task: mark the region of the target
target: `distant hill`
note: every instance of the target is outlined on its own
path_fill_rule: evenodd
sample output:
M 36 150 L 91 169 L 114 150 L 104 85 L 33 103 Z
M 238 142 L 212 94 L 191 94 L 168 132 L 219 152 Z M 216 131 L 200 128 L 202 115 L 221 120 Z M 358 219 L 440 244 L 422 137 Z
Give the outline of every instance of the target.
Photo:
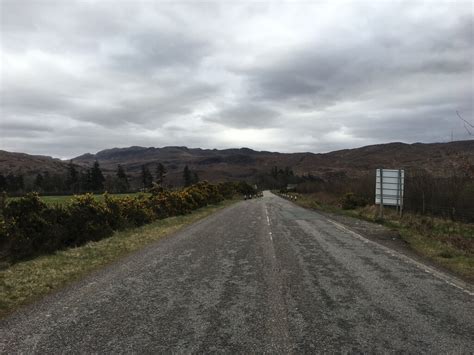
M 185 164 L 198 173 L 200 178 L 215 181 L 243 179 L 251 179 L 260 172 L 267 172 L 274 166 L 283 167 L 290 166 L 297 175 L 310 174 L 324 178 L 334 174 L 357 175 L 364 174 L 378 167 L 391 168 L 424 168 L 438 176 L 447 176 L 454 167 L 467 164 L 474 167 L 474 140 L 445 143 L 416 144 L 394 143 L 382 144 L 342 150 L 322 154 L 306 153 L 282 153 L 263 151 L 256 151 L 246 148 L 221 150 L 180 147 L 175 146 L 159 148 L 134 146 L 127 148 L 116 148 L 103 150 L 95 154 L 84 154 L 73 159 L 74 164 L 84 168 L 92 165 L 97 159 L 105 173 L 115 173 L 118 164 L 122 165 L 131 176 L 138 176 L 142 165 L 147 165 L 153 173 L 157 162 L 161 162 L 169 169 L 168 179 L 172 182 L 179 182 Z M 65 171 L 68 162 L 48 157 L 0 151 L 0 173 L 19 172 L 29 175 L 44 171 L 59 172 Z
M 283 168 L 287 166 L 292 168 L 296 174 L 311 174 L 322 177 L 337 173 L 360 175 L 378 167 L 393 168 L 425 168 L 436 175 L 441 176 L 448 174 L 452 168 L 452 164 L 459 164 L 466 160 L 474 166 L 474 140 L 446 143 L 416 144 L 392 143 L 367 146 L 359 148 L 341 150 L 323 154 L 305 153 L 282 153 L 263 151 L 256 151 L 246 148 L 221 150 L 180 147 L 147 148 L 143 147 L 118 148 L 103 150 L 93 155 L 88 153 L 72 160 L 77 164 L 83 166 L 90 166 L 96 159 L 105 170 L 112 171 L 116 169 L 117 164 L 121 164 L 132 174 L 139 174 L 142 165 L 148 165 L 151 169 L 159 161 L 168 167 L 172 179 L 178 179 L 185 165 L 198 172 L 201 177 L 212 181 L 219 180 L 249 178 L 262 171 L 269 171 L 274 165 Z
M 10 173 L 16 174 L 21 173 L 28 175 L 35 175 L 39 173 L 48 172 L 54 174 L 61 174 L 66 172 L 68 163 L 62 160 L 47 156 L 37 155 L 32 155 L 21 153 L 11 152 L 0 150 L 0 173 L 6 175 Z

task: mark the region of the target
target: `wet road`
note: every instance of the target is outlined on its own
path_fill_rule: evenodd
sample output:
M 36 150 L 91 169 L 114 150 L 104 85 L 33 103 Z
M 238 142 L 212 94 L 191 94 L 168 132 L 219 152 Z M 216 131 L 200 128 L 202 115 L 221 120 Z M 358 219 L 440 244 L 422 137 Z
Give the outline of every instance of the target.
M 342 228 L 318 213 L 303 209 L 268 192 L 263 198 L 240 202 L 142 250 L 33 305 L 0 322 L 0 352 L 68 353 L 167 352 L 268 352 L 289 353 L 335 351 L 468 353 L 474 349 L 474 297 L 467 291 L 453 286 L 448 279 L 439 278 L 385 248 L 365 240 Z

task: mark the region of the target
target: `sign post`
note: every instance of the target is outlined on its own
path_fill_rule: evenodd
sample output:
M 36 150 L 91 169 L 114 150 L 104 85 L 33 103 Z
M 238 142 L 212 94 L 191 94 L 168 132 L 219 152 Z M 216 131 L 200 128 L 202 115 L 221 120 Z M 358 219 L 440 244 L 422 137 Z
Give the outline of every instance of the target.
M 375 199 L 375 203 L 379 205 L 379 216 L 383 219 L 384 215 L 383 206 L 395 206 L 397 211 L 401 216 L 403 208 L 404 180 L 404 169 L 385 169 L 381 168 L 376 170 L 376 180 Z
M 383 197 L 384 193 L 383 184 L 383 168 L 381 168 L 379 169 L 380 187 L 380 195 L 379 216 L 383 221 L 384 216 L 383 209 Z

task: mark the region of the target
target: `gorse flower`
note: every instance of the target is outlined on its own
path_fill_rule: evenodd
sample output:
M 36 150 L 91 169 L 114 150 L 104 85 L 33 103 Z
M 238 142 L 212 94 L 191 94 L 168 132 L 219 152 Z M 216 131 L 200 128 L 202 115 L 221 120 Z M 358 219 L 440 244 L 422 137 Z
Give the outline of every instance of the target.
M 98 200 L 93 194 L 76 195 L 66 205 L 48 205 L 43 202 L 37 193 L 31 193 L 19 199 L 6 200 L 0 209 L 0 261 L 13 262 L 26 258 L 84 244 L 90 241 L 96 241 L 109 236 L 117 230 L 144 225 L 155 220 L 189 213 L 204 206 L 217 203 L 249 188 L 248 184 L 227 182 L 215 185 L 203 181 L 178 191 L 168 191 L 161 189 L 156 189 L 152 194 L 148 195 L 117 197 L 105 193 L 102 200 Z

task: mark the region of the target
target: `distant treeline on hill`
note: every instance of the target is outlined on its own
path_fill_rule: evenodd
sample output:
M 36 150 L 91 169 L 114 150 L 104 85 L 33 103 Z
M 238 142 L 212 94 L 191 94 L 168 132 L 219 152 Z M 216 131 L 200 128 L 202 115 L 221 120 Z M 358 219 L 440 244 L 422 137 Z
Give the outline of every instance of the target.
M 302 184 L 308 182 L 318 182 L 322 181 L 322 177 L 315 176 L 310 173 L 300 175 L 296 175 L 291 168 L 287 166 L 283 168 L 277 166 L 273 166 L 269 171 L 258 174 L 256 178 L 256 183 L 259 189 L 263 190 L 267 189 L 276 190 L 281 190 L 286 188 L 290 184 Z
M 38 173 L 33 180 L 27 181 L 22 174 L 9 174 L 5 176 L 0 173 L 0 191 L 5 191 L 11 196 L 20 196 L 32 191 L 38 192 L 44 195 L 65 195 L 83 193 L 101 193 L 106 191 L 112 193 L 120 193 L 144 191 L 156 185 L 169 188 L 174 187 L 166 179 L 168 170 L 161 162 L 153 165 L 142 165 L 139 178 L 132 179 L 121 165 L 118 165 L 115 174 L 104 175 L 98 162 L 96 160 L 90 169 L 79 171 L 73 163 L 69 163 L 67 172 L 63 174 Z M 323 179 L 310 173 L 298 175 L 289 167 L 272 166 L 268 171 L 261 172 L 247 182 L 258 186 L 259 190 L 269 189 L 274 190 L 284 189 L 289 184 L 299 184 L 324 181 Z M 182 172 L 182 186 L 189 186 L 200 181 L 198 174 L 186 165 Z M 333 173 L 332 177 L 338 178 L 340 174 Z
M 4 191 L 12 195 L 22 195 L 28 192 L 34 191 L 45 195 L 52 194 L 57 194 L 64 195 L 90 192 L 93 193 L 101 193 L 105 191 L 113 193 L 122 193 L 134 191 L 139 191 L 150 188 L 155 184 L 162 186 L 173 187 L 166 183 L 167 168 L 161 163 L 156 163 L 154 171 L 150 169 L 149 165 L 142 165 L 139 180 L 132 180 L 121 165 L 118 165 L 115 174 L 108 175 L 104 175 L 97 160 L 89 169 L 79 169 L 71 160 L 65 174 L 52 174 L 48 172 L 38 173 L 33 179 L 27 178 L 21 173 L 10 173 L 6 175 L 0 174 L 0 191 Z M 198 182 L 200 177 L 186 165 L 183 170 L 183 186 L 189 186 Z

